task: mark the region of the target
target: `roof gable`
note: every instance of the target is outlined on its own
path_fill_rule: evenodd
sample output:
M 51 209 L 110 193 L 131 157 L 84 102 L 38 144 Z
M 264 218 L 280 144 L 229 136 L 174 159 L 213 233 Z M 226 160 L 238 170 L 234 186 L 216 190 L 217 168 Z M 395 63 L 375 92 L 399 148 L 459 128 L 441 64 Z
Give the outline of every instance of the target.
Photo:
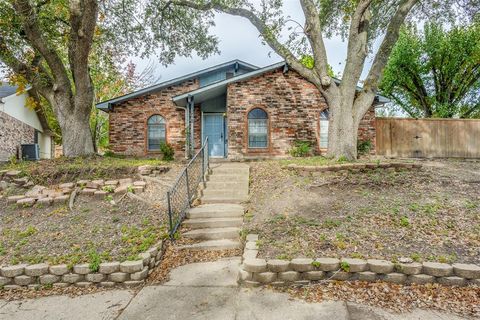
M 108 110 L 110 105 L 118 103 L 137 97 L 158 91 L 164 88 L 201 77 L 208 77 L 209 74 L 212 74 L 219 70 L 223 69 L 227 69 L 232 66 L 238 65 L 238 67 L 244 70 L 249 71 L 253 71 L 259 68 L 255 66 L 237 59 L 208 68 L 179 77 L 159 83 L 149 87 L 118 97 L 98 103 L 96 107 L 102 110 Z

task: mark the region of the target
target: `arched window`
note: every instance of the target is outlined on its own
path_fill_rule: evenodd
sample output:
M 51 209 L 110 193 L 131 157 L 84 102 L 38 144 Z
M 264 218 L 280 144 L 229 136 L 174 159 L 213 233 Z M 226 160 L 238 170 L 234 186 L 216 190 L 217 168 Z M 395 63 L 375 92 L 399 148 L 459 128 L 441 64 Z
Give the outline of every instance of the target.
M 329 113 L 328 109 L 326 109 L 321 112 L 320 117 L 320 148 L 323 149 L 327 149 L 328 147 L 328 138 L 329 118 Z
M 267 148 L 268 144 L 268 117 L 267 113 L 263 110 L 259 108 L 256 108 L 251 110 L 248 114 L 248 148 Z
M 153 115 L 148 119 L 147 124 L 148 146 L 148 151 L 159 151 L 161 143 L 165 143 L 166 139 L 165 120 L 162 116 L 158 115 Z

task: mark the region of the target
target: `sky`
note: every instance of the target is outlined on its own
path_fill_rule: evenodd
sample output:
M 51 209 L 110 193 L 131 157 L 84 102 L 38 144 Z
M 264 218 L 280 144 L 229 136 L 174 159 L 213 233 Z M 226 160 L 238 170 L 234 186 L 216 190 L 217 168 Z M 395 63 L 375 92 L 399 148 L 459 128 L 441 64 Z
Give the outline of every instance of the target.
M 219 40 L 219 48 L 221 53 L 210 57 L 205 60 L 195 55 L 191 58 L 176 57 L 174 64 L 165 67 L 157 63 L 156 71 L 157 75 L 161 77 L 160 81 L 163 81 L 196 71 L 235 59 L 239 59 L 251 64 L 261 67 L 282 61 L 280 57 L 274 53 L 270 47 L 261 44 L 259 33 L 253 25 L 246 19 L 225 14 L 217 13 L 215 17 L 215 27 L 211 29 L 211 33 L 216 35 Z M 346 55 L 346 44 L 338 37 L 325 40 L 329 63 L 336 74 L 340 73 L 343 69 Z M 289 15 L 294 20 L 302 24 L 304 23 L 304 16 L 298 0 L 285 0 L 283 10 L 285 15 Z M 148 59 L 144 60 L 132 56 L 132 61 L 138 65 L 138 70 L 142 70 L 147 65 L 149 61 L 155 62 L 155 57 L 153 56 Z M 371 61 L 367 60 L 367 68 Z

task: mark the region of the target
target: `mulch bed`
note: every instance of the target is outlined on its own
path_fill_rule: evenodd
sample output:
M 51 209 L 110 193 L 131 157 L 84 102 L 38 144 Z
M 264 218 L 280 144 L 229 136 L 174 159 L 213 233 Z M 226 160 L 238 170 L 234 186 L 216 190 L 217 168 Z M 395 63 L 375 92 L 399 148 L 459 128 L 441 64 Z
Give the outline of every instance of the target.
M 480 163 L 472 162 L 448 161 L 423 162 L 424 168 L 420 170 L 395 172 L 382 170 L 356 173 L 329 173 L 321 172 L 305 176 L 281 168 L 281 161 L 266 161 L 251 164 L 252 181 L 246 228 L 252 233 L 260 234 L 260 257 L 289 259 L 302 256 L 313 258 L 322 256 L 390 259 L 394 261 L 401 257 L 407 257 L 420 261 L 428 261 L 480 263 L 480 194 L 478 190 L 480 178 Z
M 480 287 L 451 287 L 438 284 L 414 285 L 400 285 L 382 282 L 369 282 L 355 281 L 351 282 L 333 281 L 326 284 L 317 284 L 305 287 L 285 288 L 275 288 L 275 290 L 288 293 L 293 297 L 306 300 L 308 302 L 320 302 L 326 300 L 335 300 L 348 301 L 387 309 L 397 312 L 407 312 L 416 308 L 426 308 L 448 312 L 471 317 L 480 317 Z

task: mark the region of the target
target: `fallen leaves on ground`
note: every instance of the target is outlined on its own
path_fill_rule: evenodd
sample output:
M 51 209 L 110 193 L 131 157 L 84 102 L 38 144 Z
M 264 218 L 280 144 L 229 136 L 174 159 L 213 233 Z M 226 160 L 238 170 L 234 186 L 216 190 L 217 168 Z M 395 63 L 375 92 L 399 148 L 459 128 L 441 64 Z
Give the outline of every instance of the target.
M 234 249 L 213 251 L 199 250 L 193 250 L 181 249 L 170 244 L 167 244 L 161 263 L 151 274 L 148 279 L 148 283 L 153 283 L 157 284 L 167 282 L 169 274 L 171 270 L 180 266 L 192 263 L 215 261 L 226 257 L 241 256 L 243 252 L 239 249 Z
M 460 314 L 465 316 L 480 317 L 480 287 L 457 287 L 443 286 L 439 284 L 411 285 L 400 285 L 383 282 L 343 281 L 332 281 L 325 284 L 314 284 L 306 287 L 284 288 L 276 288 L 275 290 L 288 293 L 293 297 L 305 300 L 308 302 L 320 302 L 324 300 L 340 300 L 369 305 L 374 307 L 385 308 L 397 312 L 407 312 L 416 308 L 431 309 Z

